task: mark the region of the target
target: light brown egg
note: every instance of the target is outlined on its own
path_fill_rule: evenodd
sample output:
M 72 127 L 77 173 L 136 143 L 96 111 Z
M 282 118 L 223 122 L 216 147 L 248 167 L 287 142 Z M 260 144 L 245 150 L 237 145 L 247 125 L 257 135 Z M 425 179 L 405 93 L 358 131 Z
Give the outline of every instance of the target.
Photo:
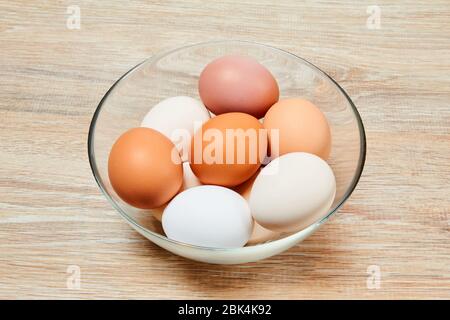
M 248 179 L 242 183 L 232 188 L 235 191 L 241 195 L 244 199 L 248 201 L 250 196 L 251 190 L 255 180 L 257 177 L 260 171 L 259 167 L 258 170 Z
M 275 240 L 279 238 L 280 237 L 280 233 L 269 230 L 263 227 L 255 221 L 254 222 L 252 233 L 249 240 L 246 245 L 248 246 L 253 245 L 264 243 L 268 241 Z
M 268 131 L 270 152 L 272 156 L 279 150 L 279 155 L 294 152 L 305 152 L 314 154 L 327 161 L 331 148 L 331 134 L 329 125 L 325 116 L 320 109 L 310 102 L 304 99 L 294 98 L 281 100 L 272 106 L 266 114 L 263 122 L 264 126 Z M 270 130 L 278 130 L 278 136 Z
M 256 118 L 244 113 L 233 112 L 216 116 L 205 123 L 195 134 L 192 140 L 191 146 L 190 161 L 191 168 L 194 173 L 203 184 L 210 184 L 230 187 L 238 185 L 250 178 L 258 169 L 267 151 L 267 135 L 261 123 Z
M 279 98 L 279 88 L 275 79 L 268 69 L 252 58 L 234 55 L 228 55 L 219 58 L 213 61 L 206 66 L 202 72 L 199 79 L 199 93 L 202 100 L 206 107 L 213 113 L 217 115 L 229 112 L 242 112 L 247 113 L 257 118 L 263 117 L 266 112 Z
M 252 234 L 249 240 L 246 245 L 248 246 L 266 242 L 272 240 L 279 238 L 280 233 L 269 230 L 265 228 L 260 225 L 255 221 L 254 221 Z M 258 169 L 256 173 L 253 176 L 243 183 L 233 188 L 233 190 L 237 192 L 247 201 L 249 201 L 251 190 L 255 180 L 259 174 L 260 170 Z
M 160 222 L 162 221 L 162 217 L 164 210 L 167 206 L 167 203 L 157 208 L 155 208 L 151 210 L 151 214 L 152 214 L 154 218 Z
M 108 172 L 112 187 L 122 200 L 135 207 L 143 209 L 150 209 L 159 207 L 171 199 L 181 187 L 183 180 L 183 171 L 180 157 L 174 145 L 167 137 L 155 130 L 148 128 L 135 128 L 129 130 L 119 137 L 113 146 L 109 155 L 108 168 Z

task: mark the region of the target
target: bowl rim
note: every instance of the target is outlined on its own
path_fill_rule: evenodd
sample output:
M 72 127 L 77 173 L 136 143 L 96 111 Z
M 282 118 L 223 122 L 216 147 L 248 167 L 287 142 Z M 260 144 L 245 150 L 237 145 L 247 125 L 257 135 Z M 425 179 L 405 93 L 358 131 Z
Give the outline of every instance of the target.
M 114 208 L 118 211 L 121 216 L 135 228 L 163 240 L 174 244 L 178 246 L 188 247 L 194 249 L 212 251 L 237 251 L 249 249 L 275 243 L 297 234 L 314 225 L 319 226 L 328 220 L 332 215 L 336 213 L 349 198 L 355 189 L 361 177 L 364 167 L 366 159 L 366 138 L 365 129 L 359 112 L 355 105 L 347 93 L 332 77 L 315 65 L 307 60 L 299 56 L 285 50 L 258 42 L 245 40 L 211 40 L 191 44 L 160 52 L 142 61 L 130 69 L 115 81 L 103 96 L 95 110 L 89 126 L 87 146 L 88 158 L 92 173 L 101 191 Z M 148 229 L 141 225 L 119 207 L 106 190 L 98 172 L 93 146 L 93 138 L 95 131 L 96 122 L 104 103 L 117 85 L 124 79 L 145 63 L 151 63 L 167 55 L 192 47 L 219 44 L 233 44 L 231 43 L 250 45 L 254 45 L 277 51 L 284 54 L 290 55 L 306 64 L 329 80 L 344 96 L 348 102 L 355 116 L 358 126 L 360 138 L 360 151 L 357 168 L 354 174 L 350 185 L 345 192 L 338 204 L 329 211 L 327 215 L 312 223 L 307 227 L 278 239 L 243 247 L 233 248 L 218 248 L 194 245 L 174 240 Z

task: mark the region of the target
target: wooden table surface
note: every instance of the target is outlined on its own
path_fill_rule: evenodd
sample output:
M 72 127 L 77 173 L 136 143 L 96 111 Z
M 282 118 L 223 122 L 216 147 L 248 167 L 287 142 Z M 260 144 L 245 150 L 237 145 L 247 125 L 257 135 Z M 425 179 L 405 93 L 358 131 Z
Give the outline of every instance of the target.
M 253 1 L 247 0 L 219 1 L 14 1 L 0 0 L 0 298 L 292 298 L 450 298 L 450 6 L 448 1 Z M 361 181 L 349 201 L 325 226 L 301 244 L 278 256 L 256 263 L 234 266 L 208 265 L 189 261 L 166 252 L 133 231 L 116 213 L 101 193 L 92 176 L 87 157 L 87 134 L 92 114 L 103 95 L 117 78 L 137 63 L 159 51 L 206 40 L 231 38 L 258 41 L 288 50 L 309 60 L 329 73 L 346 89 L 358 108 L 365 124 L 368 143 L 367 161 Z M 80 12 L 80 30 L 75 27 L 78 8 Z M 73 280 L 80 274 L 80 287 Z

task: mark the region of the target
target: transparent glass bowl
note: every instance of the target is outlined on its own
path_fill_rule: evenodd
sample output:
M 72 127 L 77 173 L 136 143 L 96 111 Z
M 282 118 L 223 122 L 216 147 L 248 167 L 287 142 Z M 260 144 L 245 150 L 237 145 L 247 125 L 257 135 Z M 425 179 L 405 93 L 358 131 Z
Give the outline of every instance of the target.
M 114 207 L 125 220 L 142 235 L 159 246 L 178 255 L 202 262 L 222 264 L 235 264 L 260 260 L 279 253 L 291 247 L 311 234 L 344 204 L 355 188 L 363 169 L 366 150 L 365 134 L 361 119 L 356 108 L 347 94 L 332 78 L 315 66 L 301 58 L 285 51 L 257 43 L 240 41 L 213 41 L 183 47 L 157 55 L 137 65 L 121 77 L 107 92 L 96 109 L 90 127 L 88 142 L 89 161 L 95 178 L 101 190 Z M 335 200 L 327 215 L 306 228 L 293 234 L 283 234 L 276 238 L 267 242 L 233 249 L 222 249 L 194 246 L 172 240 L 165 237 L 159 221 L 154 218 L 150 210 L 142 210 L 131 207 L 121 200 L 111 186 L 108 175 L 108 156 L 113 143 L 122 133 L 131 128 L 140 126 L 140 122 L 151 107 L 163 99 L 171 96 L 186 95 L 199 99 L 198 90 L 198 78 L 201 71 L 207 63 L 218 57 L 227 54 L 235 54 L 253 57 L 268 68 L 277 79 L 280 89 L 280 98 L 303 97 L 311 101 L 324 112 L 331 127 L 332 137 L 332 149 L 329 163 L 335 173 L 337 188 Z

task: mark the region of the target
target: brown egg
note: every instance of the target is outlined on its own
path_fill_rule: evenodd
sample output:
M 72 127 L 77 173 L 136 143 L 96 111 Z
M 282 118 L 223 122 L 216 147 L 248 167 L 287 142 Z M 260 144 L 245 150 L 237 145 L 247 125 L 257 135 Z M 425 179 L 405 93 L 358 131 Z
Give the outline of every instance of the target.
M 155 130 L 141 127 L 129 130 L 119 137 L 113 146 L 109 155 L 108 168 L 109 177 L 113 188 L 122 200 L 135 207 L 145 209 L 150 209 L 159 207 L 171 199 L 181 187 L 183 180 L 183 171 L 180 157 L 174 145 L 167 137 Z
M 249 179 L 258 169 L 267 151 L 267 135 L 261 123 L 255 118 L 247 114 L 234 112 L 219 115 L 206 122 L 195 134 L 192 140 L 191 146 L 190 161 L 191 168 L 194 173 L 203 184 L 208 184 L 219 185 L 229 187 L 235 186 Z
M 272 156 L 279 150 L 279 156 L 291 152 L 306 152 L 314 154 L 327 161 L 331 148 L 331 132 L 326 118 L 319 108 L 307 100 L 298 98 L 282 99 L 272 106 L 266 114 L 263 122 L 264 126 L 268 131 L 270 152 Z M 278 129 L 278 136 L 271 130 Z
M 217 115 L 229 112 L 240 112 L 247 113 L 257 118 L 263 117 L 266 112 L 279 98 L 279 87 L 273 75 L 262 65 L 255 60 L 248 57 L 229 55 L 217 59 L 208 64 L 201 73 L 199 81 L 199 93 L 202 100 L 206 107 L 213 113 Z

